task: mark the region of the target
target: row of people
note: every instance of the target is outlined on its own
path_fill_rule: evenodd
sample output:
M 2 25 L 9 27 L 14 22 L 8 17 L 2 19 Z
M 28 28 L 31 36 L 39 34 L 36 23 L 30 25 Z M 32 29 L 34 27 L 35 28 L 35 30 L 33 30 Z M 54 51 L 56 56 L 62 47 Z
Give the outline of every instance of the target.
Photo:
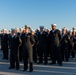
M 29 71 L 32 72 L 33 70 L 33 60 L 36 63 L 40 64 L 43 63 L 46 65 L 48 62 L 48 57 L 50 57 L 51 62 L 52 60 L 51 64 L 56 64 L 56 60 L 61 67 L 62 65 L 62 61 L 67 60 L 65 61 L 69 61 L 70 56 L 72 55 L 73 59 L 75 57 L 76 43 L 76 32 L 73 28 L 73 31 L 67 31 L 67 28 L 64 27 L 61 32 L 59 29 L 58 30 L 56 24 L 52 24 L 52 30 L 48 31 L 50 30 L 45 31 L 44 28 L 44 26 L 40 26 L 40 32 L 39 30 L 33 31 L 31 31 L 30 27 L 26 26 L 25 29 L 21 28 L 19 33 L 17 29 L 11 29 L 11 32 L 8 34 L 7 34 L 5 29 L 3 30 L 1 36 L 0 34 L 1 40 L 1 49 L 3 52 L 3 59 L 7 59 L 7 61 L 9 56 L 10 60 L 10 65 L 9 69 L 17 68 L 16 69 L 18 70 L 20 68 L 19 61 L 23 61 L 24 65 L 24 70 L 25 72 L 28 68 L 28 59 L 29 57 L 30 69 Z

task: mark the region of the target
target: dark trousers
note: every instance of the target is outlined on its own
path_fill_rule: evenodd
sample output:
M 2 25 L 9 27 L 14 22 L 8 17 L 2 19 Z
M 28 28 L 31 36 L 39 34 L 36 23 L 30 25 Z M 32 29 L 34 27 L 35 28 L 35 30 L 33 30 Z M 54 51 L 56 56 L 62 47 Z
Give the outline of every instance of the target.
M 16 48 L 15 51 L 10 51 L 10 67 L 14 68 L 19 69 L 19 61 L 18 52 Z M 17 51 L 17 52 L 16 53 L 16 51 Z
M 61 64 L 62 64 L 61 56 L 60 51 L 60 50 L 59 46 L 52 46 L 51 48 L 51 52 L 52 56 L 51 54 L 52 63 L 56 63 L 56 59 L 58 63 Z
M 44 64 L 47 64 L 47 49 L 40 48 L 39 51 L 39 62 L 42 63 L 43 63 L 43 54 L 44 56 Z
M 64 57 L 65 47 L 63 46 L 60 48 L 61 56 L 62 61 L 64 61 Z
M 33 61 L 36 62 L 37 62 L 37 46 L 35 44 L 33 47 Z
M 70 46 L 69 43 L 65 43 L 64 51 L 65 53 L 65 57 L 66 61 L 69 61 L 70 49 L 69 50 Z
M 71 53 L 73 59 L 74 57 L 75 59 L 75 53 L 74 49 Z
M 65 52 L 65 57 L 66 61 L 69 61 L 69 51 L 66 47 Z
M 22 61 L 22 46 L 20 46 L 19 49 L 19 61 Z
M 28 52 L 23 52 L 23 60 L 24 66 L 24 70 L 27 70 L 28 68 Z
M 1 43 L 1 51 L 3 47 L 2 46 L 2 40 Z
M 68 43 L 65 43 L 65 44 L 61 46 L 61 57 L 64 62 L 64 57 L 66 61 L 69 61 L 70 53 L 71 53 L 70 46 Z
M 3 57 L 4 59 L 8 59 L 8 46 L 3 46 Z
M 24 66 L 24 70 L 27 70 L 28 68 L 28 59 L 29 57 L 30 69 L 31 67 L 31 63 L 32 65 L 32 69 L 33 67 L 33 63 L 32 58 L 33 60 L 31 52 L 32 54 L 32 51 L 25 50 L 27 51 L 23 51 L 23 60 Z

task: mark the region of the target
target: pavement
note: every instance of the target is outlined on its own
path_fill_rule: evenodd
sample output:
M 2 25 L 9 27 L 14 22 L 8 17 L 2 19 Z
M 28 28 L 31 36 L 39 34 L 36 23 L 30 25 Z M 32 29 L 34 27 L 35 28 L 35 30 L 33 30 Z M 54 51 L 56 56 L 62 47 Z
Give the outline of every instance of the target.
M 0 75 L 76 75 L 76 58 L 70 58 L 69 62 L 63 62 L 63 66 L 59 66 L 58 64 L 53 65 L 49 65 L 48 63 L 48 65 L 40 64 L 35 64 L 34 62 L 34 71 L 30 73 L 31 72 L 27 71 L 23 72 L 23 62 L 20 62 L 20 70 L 11 69 L 13 70 L 8 69 L 9 67 L 9 60 L 3 60 L 2 57 L 2 52 L 0 49 Z

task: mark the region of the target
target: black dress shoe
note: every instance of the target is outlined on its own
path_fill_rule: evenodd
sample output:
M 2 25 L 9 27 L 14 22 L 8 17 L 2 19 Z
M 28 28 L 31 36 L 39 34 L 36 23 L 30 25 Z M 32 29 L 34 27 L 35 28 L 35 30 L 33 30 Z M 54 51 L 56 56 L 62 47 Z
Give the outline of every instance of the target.
M 26 69 L 24 69 L 23 72 L 28 70 Z
M 22 60 L 20 60 L 18 61 L 22 62 Z
M 58 65 L 62 66 L 62 64 L 60 64 Z
M 37 64 L 42 64 L 44 62 L 37 62 Z
M 5 59 L 8 60 L 8 58 Z
M 4 59 L 6 58 L 1 58 Z
M 29 72 L 32 72 L 33 70 L 33 63 L 30 63 L 30 68 Z
M 53 62 L 51 63 L 50 64 L 50 65 L 55 64 L 57 63 Z
M 14 69 L 16 67 L 9 67 L 9 69 Z
M 19 70 L 19 68 L 16 68 L 16 70 Z
M 66 63 L 67 62 L 70 60 L 66 59 Z
M 34 63 L 37 63 L 37 61 L 34 61 Z
M 28 72 L 33 72 L 33 69 L 32 69 Z
M 44 63 L 44 65 L 47 65 L 47 63 Z

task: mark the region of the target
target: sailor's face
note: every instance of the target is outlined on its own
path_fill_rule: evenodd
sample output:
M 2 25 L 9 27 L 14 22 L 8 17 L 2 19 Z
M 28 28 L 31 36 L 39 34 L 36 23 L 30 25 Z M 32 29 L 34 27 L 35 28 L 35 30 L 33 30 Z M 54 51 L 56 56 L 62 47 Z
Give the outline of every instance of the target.
M 55 30 L 56 28 L 56 26 L 54 25 L 52 25 L 52 29 Z
M 32 31 L 32 35 L 36 34 L 34 33 L 36 32 Z
M 15 32 L 18 33 L 18 29 L 16 29 Z
M 40 31 L 43 31 L 43 28 L 41 26 Z
M 72 32 L 69 32 L 70 35 L 72 35 Z
M 3 30 L 3 34 L 7 33 L 6 32 L 6 30 Z
M 68 31 L 64 29 L 62 32 L 64 34 L 68 33 L 66 32 Z
M 15 30 L 12 30 L 11 33 L 12 35 L 15 34 Z
M 24 32 L 22 31 L 24 30 L 20 29 L 20 33 Z
M 25 33 L 28 33 L 29 32 L 29 28 L 26 28 L 25 31 Z

